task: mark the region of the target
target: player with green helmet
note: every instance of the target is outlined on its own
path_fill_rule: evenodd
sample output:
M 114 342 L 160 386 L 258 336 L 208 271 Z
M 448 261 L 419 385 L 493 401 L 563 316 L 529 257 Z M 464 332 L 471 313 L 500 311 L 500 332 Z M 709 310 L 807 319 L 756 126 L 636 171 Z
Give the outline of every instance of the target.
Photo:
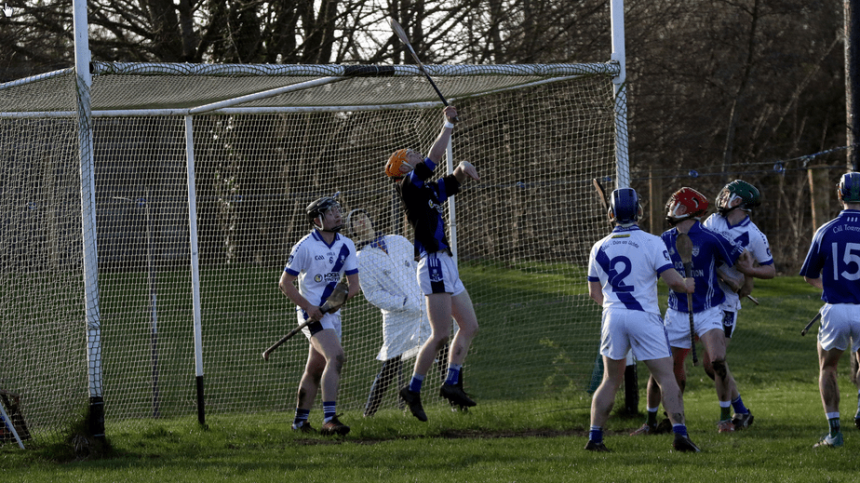
M 742 180 L 734 180 L 723 187 L 717 197 L 717 205 L 720 213 L 724 216 L 733 210 L 738 209 L 747 213 L 751 212 L 753 208 L 759 207 L 761 200 L 761 196 L 759 190 L 751 184 Z
M 727 298 L 719 307 L 723 312 L 723 328 L 725 335 L 727 348 L 734 333 L 738 312 L 741 308 L 740 300 L 751 293 L 753 286 L 753 278 L 769 279 L 775 277 L 775 269 L 767 238 L 751 220 L 750 215 L 753 209 L 760 206 L 762 197 L 760 191 L 751 183 L 741 180 L 734 180 L 723 187 L 717 196 L 718 213 L 711 214 L 704 223 L 704 226 L 723 235 L 746 250 L 752 256 L 755 263 L 751 274 L 741 274 L 731 267 L 719 267 L 720 285 Z M 753 421 L 753 416 L 740 397 L 734 377 L 730 375 L 728 383 L 731 389 L 731 401 L 720 401 L 721 415 L 718 425 L 718 432 L 730 432 L 748 427 Z M 708 363 L 709 359 L 706 354 L 703 358 L 705 371 L 714 379 L 714 370 Z

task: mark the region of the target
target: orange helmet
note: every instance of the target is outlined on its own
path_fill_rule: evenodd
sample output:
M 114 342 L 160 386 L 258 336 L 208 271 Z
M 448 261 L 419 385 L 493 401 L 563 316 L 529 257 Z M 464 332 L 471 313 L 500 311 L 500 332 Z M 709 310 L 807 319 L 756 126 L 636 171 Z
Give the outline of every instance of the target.
M 393 153 L 388 160 L 385 166 L 385 172 L 388 177 L 396 179 L 402 178 L 404 174 L 400 170 L 401 166 L 405 165 L 411 168 L 412 167 L 407 160 L 408 149 L 400 149 Z

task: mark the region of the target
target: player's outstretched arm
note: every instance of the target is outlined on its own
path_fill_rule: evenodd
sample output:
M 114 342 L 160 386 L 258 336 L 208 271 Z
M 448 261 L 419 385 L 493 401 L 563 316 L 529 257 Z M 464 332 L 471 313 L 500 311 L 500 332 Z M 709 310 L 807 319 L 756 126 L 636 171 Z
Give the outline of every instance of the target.
M 687 278 L 682 277 L 673 267 L 661 273 L 660 278 L 674 291 L 680 293 L 695 293 L 695 281 L 692 277 Z
M 433 163 L 438 164 L 442 157 L 446 152 L 449 139 L 453 130 L 453 121 L 457 116 L 457 109 L 453 106 L 447 106 L 442 110 L 445 118 L 445 123 L 439 135 L 428 152 L 427 156 Z M 448 127 L 448 123 L 452 124 L 452 127 Z
M 462 161 L 457 167 L 454 171 L 453 174 L 462 185 L 467 179 L 480 180 L 479 176 L 476 169 L 472 164 L 467 161 Z

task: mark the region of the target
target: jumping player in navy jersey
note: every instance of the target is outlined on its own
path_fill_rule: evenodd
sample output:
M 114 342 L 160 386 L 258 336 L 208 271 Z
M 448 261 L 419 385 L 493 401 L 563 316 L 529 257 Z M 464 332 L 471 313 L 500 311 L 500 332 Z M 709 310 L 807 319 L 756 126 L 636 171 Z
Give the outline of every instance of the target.
M 860 173 L 853 172 L 843 175 L 838 185 L 837 194 L 843 208 L 838 217 L 821 226 L 816 232 L 800 273 L 809 284 L 823 291 L 821 299 L 826 303 L 821 309 L 821 324 L 818 335 L 817 345 L 820 369 L 819 388 L 825 413 L 829 423 L 829 432 L 813 447 L 842 447 L 843 437 L 841 432 L 839 407 L 840 397 L 837 379 L 837 367 L 842 354 L 849 349 L 854 356 L 860 358 L 860 319 L 856 316 L 860 305 Z M 858 411 L 855 416 L 855 424 L 860 430 L 860 393 L 858 393 Z M 849 348 L 850 339 L 853 339 L 853 346 Z
M 723 329 L 725 336 L 727 349 L 736 331 L 738 316 L 741 306 L 740 299 L 752 292 L 753 278 L 772 279 L 776 273 L 767 238 L 750 219 L 750 212 L 760 204 L 761 194 L 756 187 L 742 180 L 734 180 L 723 187 L 717 197 L 717 205 L 719 212 L 711 215 L 703 222 L 704 227 L 721 234 L 750 253 L 757 265 L 752 267 L 751 276 L 745 276 L 733 268 L 724 268 L 725 276 L 720 278 L 719 284 L 726 297 L 725 301 L 721 304 Z M 751 412 L 746 408 L 736 386 L 733 376 L 730 371 L 728 377 L 732 379 L 729 384 L 733 389 L 730 404 L 720 400 L 721 414 L 719 428 L 719 432 L 731 432 L 749 427 L 754 419 Z M 715 374 L 709 362 L 709 358 L 706 351 L 703 355 L 704 368 L 707 374 L 714 380 Z
M 721 235 L 704 228 L 699 221 L 706 212 L 709 205 L 707 198 L 696 190 L 685 187 L 674 193 L 667 204 L 667 221 L 674 227 L 663 233 L 661 237 L 677 271 L 685 268 L 675 248 L 678 233 L 687 233 L 692 241 L 692 275 L 696 282 L 696 289 L 692 295 L 693 307 L 688 307 L 686 294 L 670 290 L 665 323 L 674 360 L 674 373 L 682 392 L 685 388 L 686 378 L 684 361 L 692 346 L 689 317 L 689 311 L 693 311 L 695 332 L 704 346 L 715 373 L 715 385 L 720 404 L 731 404 L 732 382 L 726 358 L 726 348 L 720 306 L 726 298 L 718 283 L 716 269 L 720 262 L 730 267 L 734 266 L 742 273 L 746 274 L 752 270 L 750 258 L 743 250 Z M 657 428 L 656 415 L 660 400 L 660 390 L 652 376 L 648 382 L 647 409 L 648 417 L 644 426 L 632 434 L 653 434 Z
M 420 400 L 420 393 L 424 379 L 438 353 L 446 344 L 450 335 L 452 315 L 459 328 L 449 351 L 448 375 L 440 390 L 440 395 L 460 407 L 471 407 L 475 404 L 458 383 L 461 369 L 470 345 L 478 330 L 478 324 L 472 302 L 460 279 L 456 263 L 453 259 L 442 216 L 443 205 L 448 198 L 458 193 L 461 184 L 469 179 L 480 180 L 476 170 L 469 162 L 461 162 L 452 174 L 442 177 L 436 181 L 429 181 L 447 148 L 457 114 L 456 108 L 447 105 L 444 109 L 445 123 L 426 157 L 411 149 L 400 149 L 391 155 L 385 167 L 386 175 L 393 180 L 415 235 L 414 245 L 415 255 L 419 258 L 417 278 L 426 299 L 427 311 L 432 331 L 431 336 L 419 351 L 410 383 L 401 389 L 400 396 L 408 405 L 412 414 L 421 421 L 428 421 Z
M 611 194 L 609 217 L 617 224 L 611 234 L 595 244 L 589 258 L 588 276 L 589 296 L 603 307 L 601 326 L 601 352 L 604 366 L 603 380 L 593 395 L 589 439 L 585 449 L 593 451 L 608 451 L 603 441 L 603 427 L 613 406 L 615 395 L 624 378 L 627 351 L 631 349 L 637 359 L 643 361 L 662 390 L 663 403 L 668 412 L 675 436 L 673 445 L 676 450 L 698 452 L 699 448 L 690 440 L 685 423 L 682 394 L 674 377 L 672 358 L 665 328 L 661 320 L 657 296 L 657 278 L 661 278 L 674 290 L 685 293 L 693 293 L 695 286 L 694 278 L 684 279 L 673 267 L 666 249 L 660 238 L 642 231 L 636 223 L 642 211 L 637 194 L 632 188 L 620 188 Z
M 321 388 L 324 414 L 321 435 L 344 435 L 351 431 L 349 427 L 340 422 L 336 413 L 336 401 L 341 371 L 345 358 L 341 343 L 341 323 L 339 309 L 331 309 L 324 315 L 320 308 L 345 273 L 349 289 L 347 300 L 359 292 L 358 265 L 354 243 L 348 238 L 338 233 L 342 226 L 341 207 L 333 197 L 324 197 L 313 202 L 305 209 L 313 229 L 292 248 L 288 261 L 279 283 L 280 290 L 296 305 L 298 324 L 303 323 L 309 319 L 315 321 L 302 330 L 310 343 L 308 358 L 298 391 L 295 419 L 292 428 L 297 431 L 308 432 L 314 431 L 307 420 L 317 394 Z M 293 284 L 298 278 L 298 288 Z

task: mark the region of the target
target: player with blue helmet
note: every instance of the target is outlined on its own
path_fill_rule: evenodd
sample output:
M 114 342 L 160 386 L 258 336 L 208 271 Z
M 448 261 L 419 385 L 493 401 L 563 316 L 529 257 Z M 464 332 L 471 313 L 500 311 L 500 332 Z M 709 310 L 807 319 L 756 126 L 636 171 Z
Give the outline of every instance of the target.
M 860 321 L 856 316 L 860 300 L 860 173 L 852 172 L 843 175 L 837 187 L 837 195 L 844 208 L 837 217 L 821 226 L 816 232 L 800 272 L 806 282 L 822 291 L 822 299 L 825 303 L 820 311 L 821 323 L 817 340 L 820 367 L 819 388 L 824 409 L 829 425 L 829 431 L 814 447 L 839 447 L 843 445 L 839 410 L 840 394 L 838 389 L 837 368 L 839 360 L 844 352 L 848 349 L 860 360 Z M 860 391 L 858 397 L 858 410 L 855 416 L 855 425 L 860 429 Z M 853 338 L 853 346 L 848 346 Z
M 593 395 L 589 439 L 585 449 L 593 451 L 608 451 L 603 441 L 603 427 L 612 408 L 617 390 L 623 381 L 627 352 L 632 349 L 637 359 L 643 361 L 662 389 L 663 403 L 669 413 L 675 435 L 673 446 L 676 450 L 698 452 L 699 448 L 690 440 L 685 423 L 682 394 L 673 374 L 673 361 L 665 329 L 660 316 L 657 293 L 657 278 L 662 278 L 673 290 L 692 293 L 695 289 L 694 279 L 684 279 L 673 267 L 667 251 L 660 238 L 645 232 L 638 227 L 637 222 L 642 211 L 637 194 L 632 188 L 619 188 L 611 194 L 609 215 L 616 225 L 609 235 L 595 244 L 591 251 L 588 269 L 589 296 L 603 308 L 601 324 L 601 353 L 604 366 L 603 380 Z

